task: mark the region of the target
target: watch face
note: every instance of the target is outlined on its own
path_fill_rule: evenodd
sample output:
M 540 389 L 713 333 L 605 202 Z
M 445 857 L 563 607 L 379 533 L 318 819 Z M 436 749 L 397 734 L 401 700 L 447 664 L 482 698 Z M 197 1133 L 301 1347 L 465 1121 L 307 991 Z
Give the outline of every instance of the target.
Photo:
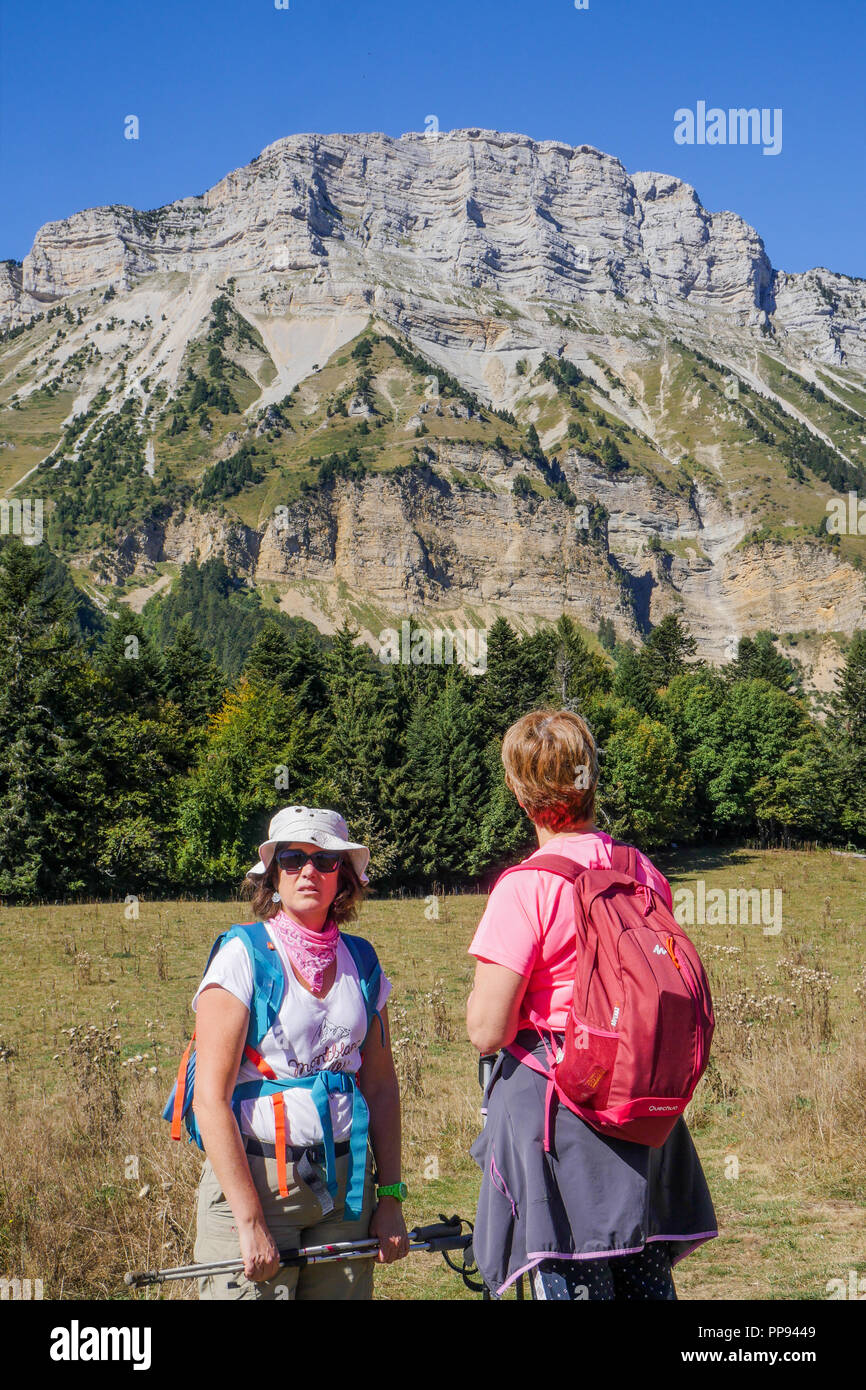
M 398 1185 L 399 1196 L 404 1200 L 408 1194 L 408 1188 L 405 1182 L 401 1181 Z

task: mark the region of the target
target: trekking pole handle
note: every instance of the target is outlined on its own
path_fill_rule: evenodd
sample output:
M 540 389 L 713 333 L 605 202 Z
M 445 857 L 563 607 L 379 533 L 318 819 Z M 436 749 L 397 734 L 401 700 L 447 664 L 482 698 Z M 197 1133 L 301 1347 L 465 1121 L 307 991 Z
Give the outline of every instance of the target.
M 455 1215 L 450 1219 L 440 1216 L 440 1221 L 426 1226 L 415 1226 L 409 1232 L 409 1239 L 415 1241 L 427 1241 L 446 1238 L 457 1238 L 461 1237 L 463 1223 L 459 1217 Z
M 493 1054 L 483 1054 L 479 1057 L 478 1070 L 478 1074 L 479 1084 L 483 1090 L 486 1090 L 489 1081 L 498 1056 L 498 1052 Z

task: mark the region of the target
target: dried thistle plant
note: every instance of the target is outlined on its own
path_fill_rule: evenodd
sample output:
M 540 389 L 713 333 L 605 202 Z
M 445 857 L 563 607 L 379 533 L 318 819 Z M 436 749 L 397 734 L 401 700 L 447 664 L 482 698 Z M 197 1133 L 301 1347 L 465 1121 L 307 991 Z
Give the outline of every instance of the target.
M 68 1036 L 67 1051 L 76 1086 L 85 1128 L 97 1144 L 107 1143 L 116 1129 L 122 1113 L 119 1054 L 120 1048 L 120 1037 L 115 1024 L 102 1028 L 93 1023 L 60 1030 Z

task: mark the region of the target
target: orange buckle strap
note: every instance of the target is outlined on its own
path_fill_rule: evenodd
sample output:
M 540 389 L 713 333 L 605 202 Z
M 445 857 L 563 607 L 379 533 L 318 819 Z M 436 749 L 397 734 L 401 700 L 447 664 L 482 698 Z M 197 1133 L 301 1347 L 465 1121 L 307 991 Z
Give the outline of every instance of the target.
M 279 1186 L 279 1196 L 288 1197 L 286 1139 L 286 1120 L 284 1100 L 282 1093 L 275 1092 L 272 1096 L 275 1132 L 275 1148 Z M 245 1045 L 244 1054 L 268 1080 L 276 1080 L 276 1074 L 258 1052 L 249 1045 Z
M 288 1197 L 286 1134 L 286 1123 L 284 1099 L 282 1093 L 274 1093 L 272 1097 L 274 1113 L 276 1157 L 280 1197 Z
M 186 1090 L 186 1077 L 188 1064 L 195 1040 L 195 1030 L 180 1062 L 178 1071 L 170 1133 L 170 1138 L 174 1140 L 181 1140 L 181 1122 Z

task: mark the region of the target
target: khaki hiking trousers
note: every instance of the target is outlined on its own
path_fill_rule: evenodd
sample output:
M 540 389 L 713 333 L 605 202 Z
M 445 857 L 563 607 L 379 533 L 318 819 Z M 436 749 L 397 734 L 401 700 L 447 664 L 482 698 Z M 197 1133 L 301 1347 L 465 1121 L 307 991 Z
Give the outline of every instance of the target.
M 287 1164 L 288 1197 L 280 1198 L 276 1159 L 247 1153 L 250 1171 L 259 1194 L 265 1221 L 277 1247 L 283 1249 L 367 1238 L 375 1201 L 371 1153 L 368 1149 L 361 1220 L 349 1222 L 343 1220 L 349 1153 L 336 1157 L 337 1192 L 333 1210 L 323 1217 L 322 1206 L 312 1189 L 299 1177 L 297 1164 Z M 198 1278 L 200 1300 L 370 1300 L 373 1296 L 373 1260 L 367 1259 L 279 1269 L 272 1279 L 262 1282 L 249 1281 L 242 1272 Z M 206 1158 L 199 1183 L 194 1261 L 204 1263 L 240 1257 L 240 1247 L 234 1217 L 210 1163 Z

